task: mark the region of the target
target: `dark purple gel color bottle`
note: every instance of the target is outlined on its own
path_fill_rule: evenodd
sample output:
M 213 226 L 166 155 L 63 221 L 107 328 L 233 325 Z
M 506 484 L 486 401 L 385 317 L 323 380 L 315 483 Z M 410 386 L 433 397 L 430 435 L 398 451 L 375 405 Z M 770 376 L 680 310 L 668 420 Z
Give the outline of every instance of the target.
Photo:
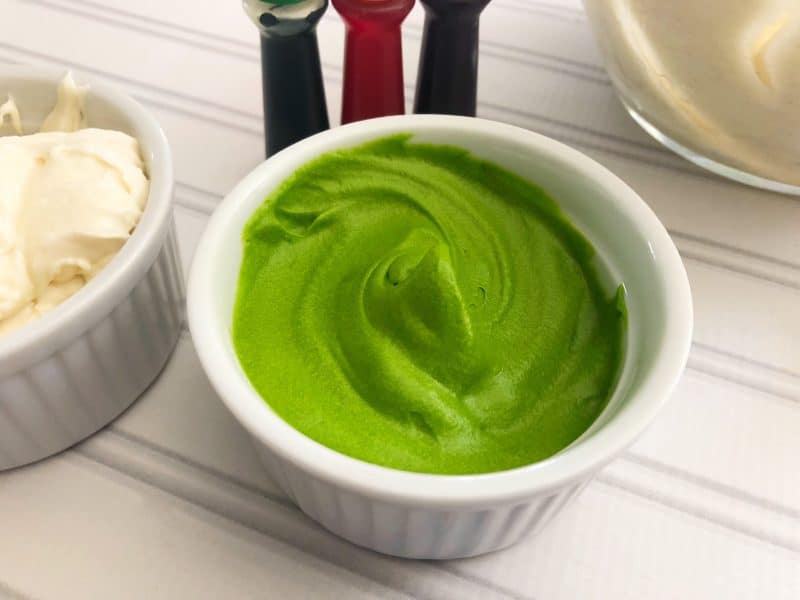
M 414 113 L 434 113 L 475 116 L 476 108 L 479 35 L 479 17 L 490 0 L 421 0 L 426 13 L 414 107 Z

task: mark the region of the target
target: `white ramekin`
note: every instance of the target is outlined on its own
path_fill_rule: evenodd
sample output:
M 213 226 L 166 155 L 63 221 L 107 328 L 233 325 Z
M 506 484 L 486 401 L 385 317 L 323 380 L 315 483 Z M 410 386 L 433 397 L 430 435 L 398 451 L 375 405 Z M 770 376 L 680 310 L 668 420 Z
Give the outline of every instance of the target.
M 541 528 L 573 498 L 601 467 L 634 441 L 656 415 L 676 384 L 687 360 L 692 328 L 692 305 L 688 281 L 682 262 L 667 232 L 647 205 L 625 184 L 599 164 L 567 146 L 527 130 L 484 120 L 434 115 L 415 115 L 376 119 L 326 131 L 287 148 L 256 168 L 228 195 L 212 217 L 196 252 L 189 285 L 189 323 L 202 365 L 225 404 L 252 437 L 269 474 L 305 513 L 333 532 L 357 544 L 395 556 L 442 559 L 471 556 L 502 548 Z M 413 140 L 458 145 L 544 186 L 595 246 L 612 279 L 626 283 L 629 323 L 626 358 L 615 393 L 598 421 L 576 443 L 548 460 L 508 471 L 472 476 L 429 475 L 389 469 L 345 456 L 304 436 L 277 416 L 249 383 L 236 358 L 231 339 L 232 310 L 241 258 L 241 234 L 244 224 L 268 194 L 298 167 L 324 152 L 399 132 L 415 134 Z
M 179 336 L 183 321 L 184 291 L 171 205 L 173 181 L 171 156 L 167 140 L 155 119 L 131 98 L 80 73 L 74 73 L 77 83 L 90 85 L 86 108 L 90 126 L 120 130 L 138 138 L 150 180 L 148 203 L 141 220 L 130 239 L 108 265 L 80 291 L 51 312 L 20 329 L 0 337 L 0 470 L 27 464 L 67 448 L 106 425 L 132 403 L 161 371 Z M 26 131 L 35 130 L 55 103 L 56 89 L 65 72 L 5 65 L 0 66 L 0 99 L 11 93 L 20 107 Z

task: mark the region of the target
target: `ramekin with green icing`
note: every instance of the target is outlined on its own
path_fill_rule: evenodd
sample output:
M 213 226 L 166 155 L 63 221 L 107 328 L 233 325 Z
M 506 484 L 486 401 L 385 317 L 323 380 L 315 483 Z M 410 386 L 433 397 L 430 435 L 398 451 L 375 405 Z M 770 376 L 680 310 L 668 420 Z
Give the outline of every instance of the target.
M 669 236 L 647 205 L 628 187 L 596 162 L 557 142 L 522 129 L 478 119 L 415 115 L 372 120 L 327 131 L 288 148 L 258 167 L 229 194 L 210 221 L 196 252 L 189 287 L 189 321 L 200 360 L 223 401 L 251 436 L 270 476 L 307 514 L 338 535 L 379 552 L 415 558 L 453 558 L 479 554 L 505 547 L 546 524 L 602 466 L 635 440 L 670 395 L 686 362 L 692 329 L 691 298 L 685 271 Z M 528 423 L 583 405 L 592 408 L 581 417 L 564 419 L 576 427 L 552 427 L 569 435 L 538 438 L 534 445 L 514 431 L 544 432 Z M 438 155 L 435 177 L 405 166 Z M 265 379 L 248 375 L 263 357 L 269 357 Z M 348 161 L 375 177 L 354 176 Z M 257 341 L 244 352 L 243 338 Z M 498 441 L 496 431 L 512 432 Z

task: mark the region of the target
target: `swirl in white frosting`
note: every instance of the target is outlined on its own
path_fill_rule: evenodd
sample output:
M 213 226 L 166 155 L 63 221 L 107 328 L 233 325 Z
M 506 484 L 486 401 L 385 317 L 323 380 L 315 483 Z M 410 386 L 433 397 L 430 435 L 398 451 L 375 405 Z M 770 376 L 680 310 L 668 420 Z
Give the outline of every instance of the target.
M 57 105 L 44 121 L 40 132 L 35 134 L 0 137 L 0 334 L 14 330 L 52 309 L 75 293 L 110 261 L 130 236 L 144 211 L 149 185 L 136 139 L 118 131 L 86 128 L 84 106 L 85 88 L 77 87 L 69 73 L 59 87 Z M 0 127 L 9 115 L 12 126 L 20 135 L 20 115 L 12 98 L 0 107 Z
M 800 185 L 800 1 L 793 0 L 585 0 L 586 7 L 610 74 L 626 103 L 667 136 L 695 152 L 729 166 L 779 182 Z

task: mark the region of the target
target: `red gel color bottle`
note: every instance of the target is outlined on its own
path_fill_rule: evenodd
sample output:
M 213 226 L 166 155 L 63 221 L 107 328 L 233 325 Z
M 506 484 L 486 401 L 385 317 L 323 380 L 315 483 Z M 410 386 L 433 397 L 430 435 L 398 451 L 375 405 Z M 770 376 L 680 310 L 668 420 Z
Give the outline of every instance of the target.
M 342 123 L 389 115 L 403 114 L 405 109 L 402 64 L 401 24 L 413 6 L 415 0 L 332 0 L 333 5 L 346 24 L 345 60 L 342 113 Z

